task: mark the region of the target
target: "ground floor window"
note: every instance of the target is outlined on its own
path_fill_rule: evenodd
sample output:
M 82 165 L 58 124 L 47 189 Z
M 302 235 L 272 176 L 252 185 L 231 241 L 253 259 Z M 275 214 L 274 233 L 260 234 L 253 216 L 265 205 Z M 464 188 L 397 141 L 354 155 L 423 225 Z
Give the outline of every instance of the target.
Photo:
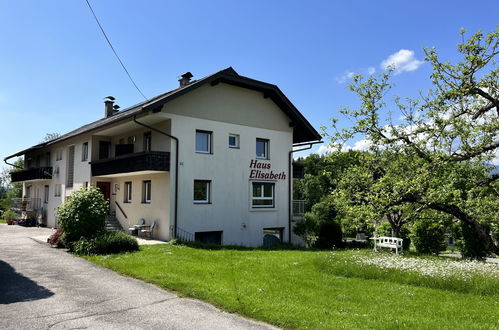
M 47 204 L 49 200 L 49 185 L 45 185 L 44 188 L 44 203 Z
M 142 202 L 145 203 L 151 203 L 151 181 L 149 180 L 145 181 L 143 181 L 142 190 Z
M 193 199 L 194 203 L 210 203 L 210 199 L 211 181 L 207 180 L 194 180 L 194 188 Z
M 222 243 L 222 235 L 223 231 L 210 231 L 208 232 L 195 232 L 195 241 L 205 244 L 214 244 L 221 245 Z
M 271 208 L 275 207 L 275 200 L 274 195 L 275 185 L 274 183 L 258 182 L 252 182 L 252 207 L 257 208 Z
M 276 228 L 264 228 L 263 231 L 263 245 L 266 246 L 272 246 L 283 242 L 283 233 L 284 229 L 283 227 L 280 227 Z
M 124 193 L 124 203 L 131 203 L 132 201 L 132 182 L 125 182 L 124 187 L 125 188 Z

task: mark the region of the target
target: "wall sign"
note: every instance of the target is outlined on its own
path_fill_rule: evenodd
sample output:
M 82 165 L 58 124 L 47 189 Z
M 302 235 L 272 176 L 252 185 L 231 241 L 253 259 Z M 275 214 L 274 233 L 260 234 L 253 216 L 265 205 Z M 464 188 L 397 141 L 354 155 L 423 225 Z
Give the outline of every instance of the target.
M 257 160 L 251 160 L 249 167 L 251 169 L 249 179 L 272 180 L 286 180 L 286 175 L 285 171 L 278 173 L 274 173 L 271 169 L 271 163 L 262 162 Z

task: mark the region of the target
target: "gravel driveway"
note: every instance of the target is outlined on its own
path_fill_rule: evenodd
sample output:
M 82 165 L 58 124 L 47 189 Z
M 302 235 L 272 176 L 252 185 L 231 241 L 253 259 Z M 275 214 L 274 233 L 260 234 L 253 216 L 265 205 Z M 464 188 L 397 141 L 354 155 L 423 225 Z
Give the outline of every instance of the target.
M 38 240 L 50 234 L 51 230 L 44 228 L 28 228 L 0 224 L 0 329 L 187 329 L 272 329 L 269 325 L 248 320 L 236 315 L 223 312 L 209 304 L 193 299 L 180 298 L 153 285 L 137 280 L 124 277 L 60 250 L 51 248 Z

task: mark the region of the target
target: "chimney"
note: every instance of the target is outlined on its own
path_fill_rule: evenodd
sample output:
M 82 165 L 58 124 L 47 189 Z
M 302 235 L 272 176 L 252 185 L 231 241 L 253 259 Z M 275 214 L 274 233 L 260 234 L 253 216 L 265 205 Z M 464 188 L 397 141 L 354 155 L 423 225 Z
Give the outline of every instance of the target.
M 190 78 L 194 77 L 193 76 L 190 72 L 187 72 L 182 75 L 181 74 L 181 79 L 178 80 L 180 84 L 180 88 L 187 86 L 190 82 Z
M 106 97 L 104 102 L 105 104 L 105 118 L 107 118 L 113 115 L 115 111 L 114 110 L 114 102 L 115 98 L 113 96 L 110 96 Z

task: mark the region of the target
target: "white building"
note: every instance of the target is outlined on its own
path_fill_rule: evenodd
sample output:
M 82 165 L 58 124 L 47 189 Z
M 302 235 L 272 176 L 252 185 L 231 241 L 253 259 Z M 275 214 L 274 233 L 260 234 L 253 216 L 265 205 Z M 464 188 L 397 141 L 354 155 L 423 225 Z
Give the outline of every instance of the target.
M 293 146 L 309 145 L 321 139 L 319 134 L 276 86 L 238 75 L 231 67 L 214 74 L 192 82 L 190 72 L 183 75 L 178 88 L 121 111 L 113 110 L 113 98 L 105 101 L 105 117 L 52 140 L 5 157 L 5 161 L 16 156 L 24 156 L 25 164 L 23 171 L 12 173 L 13 182 L 23 182 L 23 196 L 35 205 L 39 205 L 47 225 L 56 228 L 55 209 L 74 191 L 90 185 L 99 186 L 110 203 L 110 213 L 116 216 L 123 228 L 133 227 L 142 217 L 148 223 L 157 222 L 154 238 L 165 240 L 175 237 L 210 242 L 251 246 L 262 246 L 264 233 L 276 236 L 285 242 L 291 240 L 292 207 L 291 203 L 292 175 L 291 163 Z

